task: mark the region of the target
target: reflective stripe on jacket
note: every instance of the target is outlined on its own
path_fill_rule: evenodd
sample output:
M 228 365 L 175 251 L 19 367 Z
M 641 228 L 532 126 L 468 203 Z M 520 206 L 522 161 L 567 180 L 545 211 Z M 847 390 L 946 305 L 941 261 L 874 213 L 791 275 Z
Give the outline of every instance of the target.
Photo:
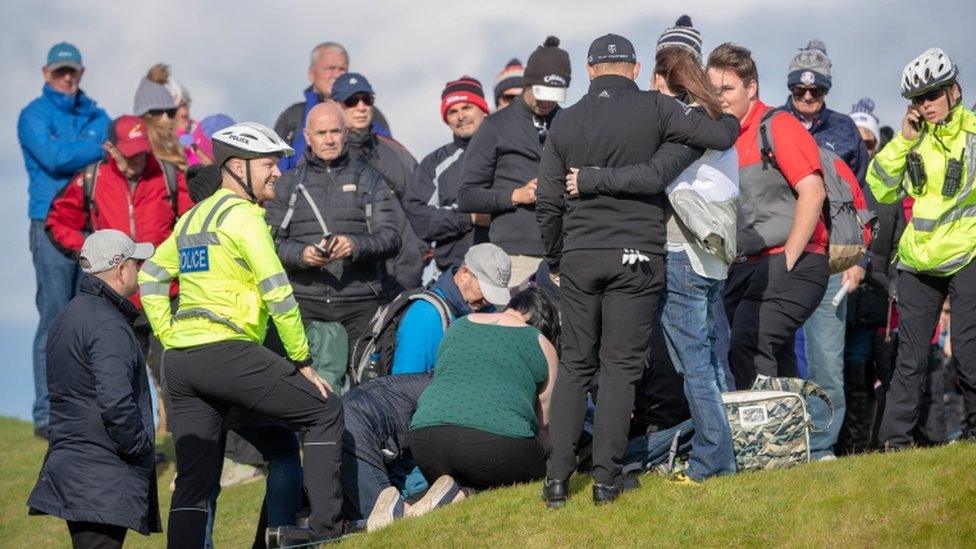
M 907 195 L 915 199 L 912 211 L 912 218 L 899 241 L 898 256 L 900 269 L 940 276 L 951 276 L 970 263 L 976 255 L 976 193 L 973 188 L 976 177 L 976 114 L 960 105 L 955 106 L 948 124 L 938 126 L 927 123 L 921 138 L 911 141 L 904 138 L 899 132 L 871 162 L 866 178 L 872 192 L 880 204 L 900 201 Z M 915 190 L 906 170 L 908 155 L 914 149 L 921 157 L 926 176 L 924 185 Z M 943 187 L 948 166 L 951 159 L 963 161 L 959 188 L 953 197 L 943 196 Z
M 145 263 L 139 275 L 143 306 L 156 334 L 166 348 L 183 348 L 230 340 L 242 340 L 260 343 L 265 339 L 268 316 L 273 318 L 289 358 L 298 362 L 309 357 L 309 350 L 297 303 L 287 276 L 277 255 L 262 208 L 225 189 L 221 189 L 182 216 L 172 234 L 157 250 L 153 258 Z M 179 310 L 171 315 L 168 296 L 169 282 L 177 276 L 180 284 Z

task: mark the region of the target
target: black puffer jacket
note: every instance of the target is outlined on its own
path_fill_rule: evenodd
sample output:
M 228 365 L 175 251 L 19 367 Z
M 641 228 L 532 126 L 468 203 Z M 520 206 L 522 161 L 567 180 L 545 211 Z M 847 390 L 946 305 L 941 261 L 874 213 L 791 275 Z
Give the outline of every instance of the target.
M 394 140 L 370 133 L 362 134 L 350 132 L 347 139 L 349 154 L 352 159 L 362 159 L 381 174 L 384 181 L 394 193 L 396 198 L 395 206 L 400 219 L 401 248 L 395 259 L 389 260 L 387 268 L 400 286 L 391 290 L 391 298 L 402 291 L 416 288 L 420 286 L 426 258 L 430 251 L 429 245 L 417 236 L 412 226 L 408 221 L 401 202 L 407 187 L 412 184 L 417 161 L 407 149 Z
M 80 293 L 53 322 L 46 345 L 48 385 L 51 397 L 51 428 L 48 450 L 36 484 L 27 501 L 31 514 L 48 514 L 67 520 L 122 526 L 145 534 L 161 531 L 156 485 L 153 417 L 145 361 L 130 324 L 139 313 L 133 304 L 95 277 L 87 275 L 82 280 Z
M 393 196 L 377 172 L 361 161 L 351 161 L 345 153 L 329 165 L 308 152 L 296 168 L 283 175 L 276 184 L 276 199 L 266 204 L 266 219 L 271 227 L 279 255 L 290 279 L 296 299 L 324 302 L 365 300 L 379 298 L 387 278 L 384 261 L 396 255 L 400 245 L 399 225 Z M 353 255 L 341 261 L 331 262 L 324 268 L 307 267 L 301 260 L 302 251 L 309 245 L 318 244 L 323 237 L 323 229 L 304 195 L 297 189 L 300 183 L 305 187 L 318 208 L 331 234 L 349 236 L 353 244 Z M 287 225 L 283 227 L 292 193 L 296 193 L 293 213 Z M 367 221 L 367 209 L 371 215 Z

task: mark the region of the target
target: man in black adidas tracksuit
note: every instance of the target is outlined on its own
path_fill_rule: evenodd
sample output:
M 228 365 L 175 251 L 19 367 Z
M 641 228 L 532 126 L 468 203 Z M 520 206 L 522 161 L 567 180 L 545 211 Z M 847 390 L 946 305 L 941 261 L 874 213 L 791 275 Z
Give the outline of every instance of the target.
M 580 102 L 562 111 L 554 121 L 541 159 L 536 209 L 545 249 L 545 258 L 553 275 L 559 277 L 563 336 L 561 362 L 551 403 L 550 454 L 543 495 L 550 506 L 561 506 L 567 497 L 567 481 L 577 465 L 575 449 L 583 424 L 587 388 L 600 371 L 593 449 L 594 503 L 613 501 L 622 490 L 638 487 L 635 481 L 624 481 L 621 470 L 635 391 L 647 354 L 651 329 L 665 284 L 664 245 L 666 238 L 663 194 L 636 196 L 587 195 L 585 188 L 578 199 L 566 197 L 566 175 L 570 168 L 623 166 L 648 162 L 665 140 L 708 149 L 726 149 L 734 145 L 739 127 L 734 117 L 724 116 L 716 122 L 659 93 L 640 91 L 634 81 L 640 69 L 632 44 L 620 35 L 606 35 L 594 41 L 589 50 L 588 71 L 592 86 Z M 654 163 L 677 170 L 662 179 L 669 181 L 697 158 L 672 145 L 659 151 Z

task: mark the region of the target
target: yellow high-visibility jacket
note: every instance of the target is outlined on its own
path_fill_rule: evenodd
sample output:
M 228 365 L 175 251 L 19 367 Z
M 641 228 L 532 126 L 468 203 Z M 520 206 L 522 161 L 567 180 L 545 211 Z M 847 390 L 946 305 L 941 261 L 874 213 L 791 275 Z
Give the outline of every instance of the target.
M 305 361 L 309 356 L 309 349 L 298 306 L 287 276 L 277 255 L 262 208 L 225 189 L 220 190 L 185 213 L 177 223 L 171 236 L 160 245 L 152 259 L 145 262 L 138 277 L 143 306 L 154 332 L 165 348 L 185 348 L 228 340 L 244 340 L 261 344 L 266 336 L 268 316 L 273 318 L 289 358 L 295 361 Z M 176 277 L 179 282 L 179 307 L 174 315 L 171 311 L 169 295 L 170 282 Z
M 976 177 L 976 115 L 959 104 L 953 109 L 949 122 L 938 126 L 927 123 L 921 137 L 912 141 L 905 139 L 899 132 L 873 159 L 867 172 L 867 182 L 876 199 L 882 203 L 893 203 L 901 200 L 907 195 L 915 198 L 911 219 L 899 243 L 898 252 L 899 268 L 915 272 L 938 276 L 951 276 L 970 263 L 976 255 L 976 193 L 973 188 Z M 913 149 L 921 155 L 926 175 L 926 182 L 920 193 L 914 190 L 906 169 L 908 155 Z M 949 159 L 962 160 L 962 176 L 958 192 L 952 197 L 943 196 L 942 191 Z

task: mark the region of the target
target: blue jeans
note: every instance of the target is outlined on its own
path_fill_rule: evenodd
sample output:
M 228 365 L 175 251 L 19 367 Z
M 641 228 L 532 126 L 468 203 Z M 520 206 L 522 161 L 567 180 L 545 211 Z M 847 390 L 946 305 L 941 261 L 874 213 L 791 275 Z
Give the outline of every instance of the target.
M 388 466 L 389 470 L 377 467 L 348 452 L 344 452 L 341 473 L 344 497 L 344 513 L 354 520 L 367 518 L 372 511 L 381 492 L 391 486 L 396 486 L 405 498 L 428 489 L 428 485 L 411 455 L 406 455 L 396 460 Z
M 846 299 L 835 308 L 830 301 L 842 286 L 842 273 L 830 276 L 825 295 L 819 306 L 804 324 L 805 352 L 808 372 L 807 379 L 821 386 L 829 396 L 834 406 L 833 421 L 826 431 L 819 433 L 811 433 L 810 439 L 812 460 L 834 454 L 834 448 L 842 425 L 846 407 L 844 391 L 844 360 L 847 305 Z M 820 398 L 814 398 L 807 401 L 808 408 L 811 418 L 817 427 L 824 427 L 830 419 L 830 410 Z
M 695 430 L 687 475 L 696 480 L 736 471 L 731 434 L 720 393 L 726 388 L 726 377 L 716 349 L 716 320 L 712 312 L 723 295 L 723 281 L 702 277 L 693 270 L 686 252 L 669 251 L 667 259 L 667 289 L 661 313 L 662 326 L 675 369 L 683 376 L 685 392 Z
M 267 526 L 271 527 L 295 524 L 297 515 L 302 505 L 302 470 L 297 436 L 291 431 L 282 427 L 243 427 L 233 429 L 238 435 L 256 448 L 266 462 L 266 489 L 263 507 L 267 514 Z M 213 549 L 212 533 L 217 509 L 217 500 L 221 490 L 218 478 L 211 499 L 206 534 L 205 549 Z
M 61 253 L 51 242 L 45 231 L 45 220 L 31 220 L 29 243 L 36 279 L 36 292 L 35 301 L 39 316 L 39 321 L 33 344 L 33 361 L 35 396 L 33 408 L 33 420 L 35 428 L 46 426 L 49 422 L 50 408 L 46 372 L 46 362 L 45 349 L 48 332 L 54 320 L 77 293 L 79 286 L 81 273 L 77 262 Z

